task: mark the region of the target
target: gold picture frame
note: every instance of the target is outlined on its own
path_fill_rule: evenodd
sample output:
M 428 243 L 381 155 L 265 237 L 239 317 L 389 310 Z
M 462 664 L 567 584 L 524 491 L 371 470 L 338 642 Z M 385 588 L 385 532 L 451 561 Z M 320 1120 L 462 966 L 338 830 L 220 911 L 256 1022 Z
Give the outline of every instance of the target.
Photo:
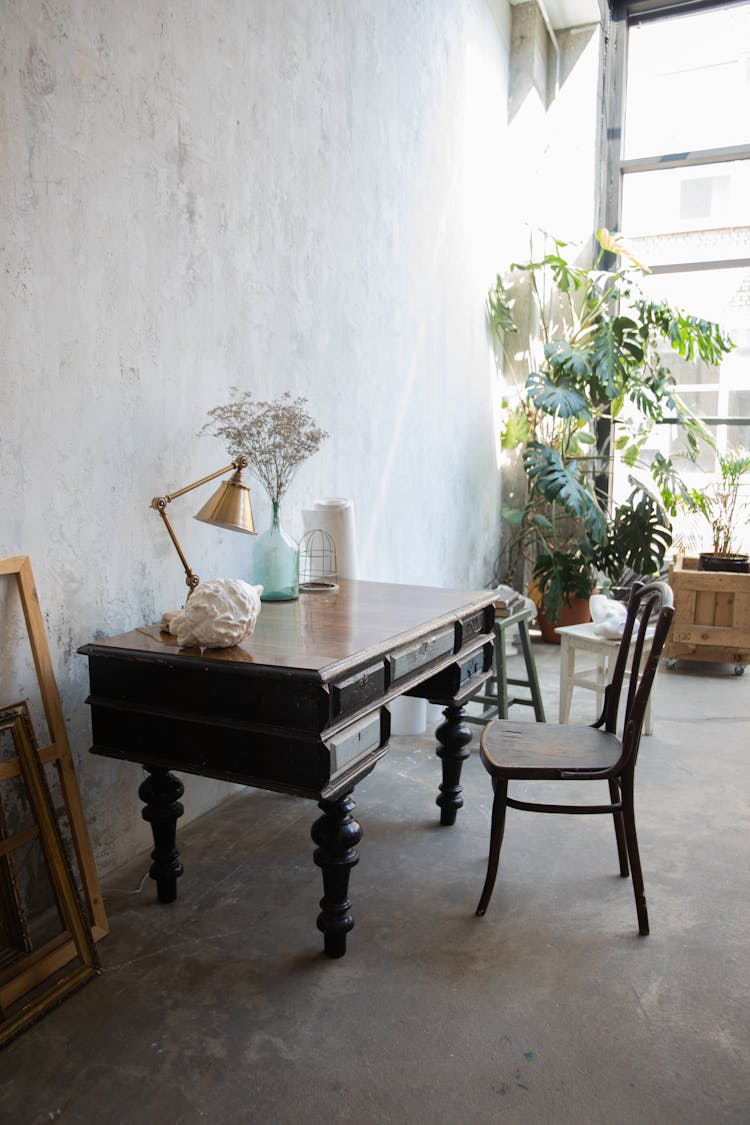
M 55 901 L 60 930 L 35 949 L 30 947 L 22 919 L 15 932 L 22 936 L 25 948 L 10 959 L 0 970 L 0 1047 L 101 971 L 90 927 L 79 901 L 72 873 L 66 857 L 40 755 L 36 747 L 27 705 L 23 702 L 0 710 L 0 734 L 9 733 L 15 750 L 15 757 L 1 763 L 6 768 L 16 766 L 24 787 L 33 820 L 21 830 L 10 834 L 4 832 L 0 844 L 0 857 L 8 864 L 13 853 L 38 840 L 41 846 Z
M 26 704 L 13 704 L 3 708 L 3 714 L 20 708 L 25 711 L 24 726 L 41 769 L 45 786 L 44 768 L 50 763 L 54 766 L 67 821 L 66 837 L 70 840 L 77 870 L 77 885 L 82 894 L 92 939 L 97 942 L 108 933 L 109 929 L 86 823 L 49 649 L 43 618 L 30 561 L 27 556 L 0 557 L 0 578 L 6 576 L 15 582 L 21 605 L 48 735 L 48 743 L 36 745 Z M 8 1012 L 26 995 L 79 957 L 79 949 L 72 934 L 66 929 L 60 932 L 53 942 L 25 958 L 19 958 L 15 955 L 29 944 L 24 945 L 22 912 L 15 911 L 13 875 L 6 862 L 0 876 L 0 901 L 11 933 L 15 924 L 15 935 L 9 938 L 13 948 L 0 958 L 0 1012 Z M 17 756 L 14 760 L 0 761 L 0 783 L 21 777 L 21 766 Z
M 57 770 L 85 901 L 94 940 L 98 941 L 109 932 L 99 881 L 87 828 L 49 649 L 42 613 L 28 556 L 0 557 L 0 575 L 15 578 L 27 631 L 49 737 L 49 744 L 38 749 L 39 757 L 43 765 L 53 762 Z M 13 769 L 0 762 L 0 780 L 13 775 Z

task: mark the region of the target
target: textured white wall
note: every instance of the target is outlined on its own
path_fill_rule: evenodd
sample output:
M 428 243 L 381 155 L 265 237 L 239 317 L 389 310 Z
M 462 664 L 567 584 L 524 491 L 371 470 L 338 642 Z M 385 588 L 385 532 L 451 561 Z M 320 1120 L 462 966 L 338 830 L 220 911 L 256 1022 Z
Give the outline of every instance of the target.
M 599 23 L 556 32 L 558 59 L 537 4 L 532 0 L 512 8 L 512 58 L 509 85 L 509 115 L 505 153 L 517 173 L 509 181 L 507 196 L 508 212 L 520 221 L 507 227 L 505 269 L 511 260 L 527 260 L 530 252 L 529 228 L 545 230 L 558 238 L 583 243 L 588 254 L 597 219 L 600 166 L 599 138 L 602 110 L 602 85 L 599 70 L 603 30 Z
M 598 190 L 601 177 L 599 143 L 602 108 L 600 57 L 603 31 L 599 23 L 556 32 L 559 57 L 551 41 L 539 6 L 533 0 L 513 6 L 509 87 L 508 124 L 504 154 L 514 173 L 509 179 L 506 197 L 509 222 L 497 271 L 511 281 L 510 263 L 527 261 L 544 253 L 543 231 L 571 244 L 570 251 L 581 264 L 590 262 L 598 212 Z M 527 349 L 528 340 L 538 334 L 537 314 L 530 289 L 519 288 L 516 274 L 514 316 L 521 331 L 506 336 L 503 360 L 506 396 L 511 400 L 536 362 Z M 524 506 L 527 484 L 519 449 L 502 454 L 503 505 L 511 509 Z M 496 578 L 520 587 L 531 578 L 530 567 L 524 563 L 509 571 L 507 554 L 501 554 Z
M 0 555 L 28 553 L 34 567 L 100 869 L 119 863 L 149 838 L 138 814 L 136 767 L 89 757 L 86 662 L 74 650 L 87 640 L 156 620 L 185 596 L 180 564 L 149 501 L 220 466 L 226 455 L 215 440 L 195 437 L 210 406 L 225 400 L 233 383 L 266 398 L 285 390 L 308 395 L 313 415 L 332 435 L 320 453 L 303 467 L 284 505 L 285 525 L 299 534 L 301 509 L 317 495 L 349 495 L 356 503 L 361 577 L 445 585 L 484 586 L 496 551 L 499 493 L 493 408 L 495 375 L 483 317 L 483 298 L 501 258 L 509 18 L 505 0 L 189 0 L 173 5 L 100 0 L 1 0 L 0 241 L 3 256 L 0 340 Z M 205 491 L 174 503 L 172 513 L 189 558 L 202 576 L 248 576 L 251 540 L 196 524 L 189 516 L 211 494 Z M 34 694 L 17 607 L 0 593 L 0 703 Z M 189 815 L 211 806 L 226 789 L 189 778 Z M 256 485 L 253 506 L 262 528 L 268 503 Z

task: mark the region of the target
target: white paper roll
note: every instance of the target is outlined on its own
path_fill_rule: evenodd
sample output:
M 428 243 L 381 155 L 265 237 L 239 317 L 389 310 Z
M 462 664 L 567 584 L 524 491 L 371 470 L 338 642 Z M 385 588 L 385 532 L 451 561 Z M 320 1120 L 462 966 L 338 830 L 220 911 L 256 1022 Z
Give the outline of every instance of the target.
M 425 733 L 426 727 L 426 717 L 427 705 L 424 699 L 414 698 L 402 696 L 392 700 L 390 704 L 391 718 L 391 734 L 396 735 L 419 735 Z
M 442 705 L 428 702 L 426 708 L 426 723 L 429 728 L 434 729 L 444 721 L 444 709 Z
M 320 528 L 332 537 L 336 551 L 336 572 L 338 577 L 356 579 L 358 575 L 358 568 L 353 501 L 347 498 L 326 498 L 315 500 L 313 507 L 302 511 L 304 533 Z

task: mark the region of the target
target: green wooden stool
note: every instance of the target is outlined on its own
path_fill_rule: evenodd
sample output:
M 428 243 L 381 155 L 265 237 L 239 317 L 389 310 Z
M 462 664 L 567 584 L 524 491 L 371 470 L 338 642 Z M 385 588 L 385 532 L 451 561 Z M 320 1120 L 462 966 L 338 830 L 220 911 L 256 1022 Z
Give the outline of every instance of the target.
M 525 606 L 507 617 L 497 618 L 494 625 L 495 639 L 492 676 L 487 682 L 486 694 L 474 696 L 473 701 L 484 704 L 483 712 L 477 716 L 467 715 L 464 721 L 484 725 L 496 718 L 506 719 L 511 705 L 533 706 L 536 722 L 546 722 L 529 632 L 529 623 L 535 614 L 532 608 Z M 506 668 L 505 635 L 507 629 L 518 627 L 526 671 L 526 679 L 508 677 Z M 530 694 L 524 696 L 510 695 L 509 687 L 525 687 Z

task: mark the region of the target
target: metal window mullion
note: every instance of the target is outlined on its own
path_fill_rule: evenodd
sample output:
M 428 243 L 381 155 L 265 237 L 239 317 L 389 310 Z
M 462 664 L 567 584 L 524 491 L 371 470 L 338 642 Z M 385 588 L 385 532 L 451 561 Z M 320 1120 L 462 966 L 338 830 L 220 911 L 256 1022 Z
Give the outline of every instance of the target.
M 650 266 L 649 271 L 652 275 L 661 274 L 687 272 L 703 272 L 712 270 L 746 268 L 750 267 L 750 258 L 732 259 L 723 259 L 704 262 L 697 261 L 691 261 L 659 264 Z
M 619 231 L 621 223 L 622 174 L 621 169 L 622 146 L 625 116 L 625 88 L 627 68 L 627 13 L 625 4 L 620 3 L 615 5 L 612 16 L 605 29 L 605 51 L 603 66 L 606 72 L 606 96 L 604 100 L 604 119 L 602 123 L 602 147 L 604 158 L 604 181 L 600 187 L 599 220 L 597 226 Z
M 620 172 L 624 174 L 688 167 L 750 159 L 750 144 L 737 145 L 670 153 L 665 153 L 624 159 L 620 160 Z
M 715 9 L 729 8 L 743 4 L 747 0 L 632 0 L 624 5 L 627 11 L 629 24 L 633 26 L 650 21 Z
M 750 425 L 750 416 L 709 416 L 697 415 L 704 424 L 708 426 L 720 425 L 729 426 L 745 426 Z M 660 419 L 655 422 L 655 426 L 670 425 L 675 425 L 679 424 L 679 418 L 671 416 Z

